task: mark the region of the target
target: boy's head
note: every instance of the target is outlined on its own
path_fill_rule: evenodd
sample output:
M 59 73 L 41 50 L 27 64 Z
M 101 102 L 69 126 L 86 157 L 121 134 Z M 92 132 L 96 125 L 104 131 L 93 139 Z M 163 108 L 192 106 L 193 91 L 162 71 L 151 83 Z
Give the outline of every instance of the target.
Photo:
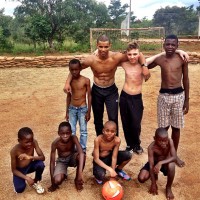
M 78 78 L 80 75 L 81 68 L 81 64 L 79 60 L 77 59 L 72 59 L 71 61 L 70 59 L 69 66 L 69 70 L 71 73 L 73 78 Z
M 26 149 L 32 148 L 31 147 L 33 144 L 33 136 L 34 138 L 32 130 L 28 127 L 24 127 L 22 128 L 18 131 L 18 141 L 21 146 Z
M 172 34 L 173 35 L 169 35 L 165 38 L 164 42 L 163 47 L 166 53 L 166 55 L 173 55 L 178 47 L 178 38 L 177 36 Z
M 103 135 L 107 141 L 111 141 L 113 140 L 115 136 L 117 131 L 117 127 L 115 122 L 113 121 L 107 121 L 104 125 L 103 132 L 102 130 Z
M 59 125 L 58 130 L 58 134 L 63 142 L 68 142 L 68 141 L 70 138 L 72 134 L 71 127 L 70 123 L 65 121 L 66 122 L 61 122 Z
M 158 128 L 157 130 L 156 128 L 154 139 L 156 144 L 162 148 L 163 149 L 167 148 L 169 142 L 168 133 L 166 129 L 164 128 Z
M 105 59 L 103 58 L 107 58 L 111 45 L 111 43 L 109 37 L 105 35 L 102 35 L 98 37 L 97 42 L 98 56 L 99 54 L 100 58 Z
M 137 63 L 140 55 L 139 52 L 140 54 L 139 49 L 139 45 L 135 42 L 131 43 L 130 43 L 127 48 L 126 51 L 127 57 L 130 63 L 134 64 Z

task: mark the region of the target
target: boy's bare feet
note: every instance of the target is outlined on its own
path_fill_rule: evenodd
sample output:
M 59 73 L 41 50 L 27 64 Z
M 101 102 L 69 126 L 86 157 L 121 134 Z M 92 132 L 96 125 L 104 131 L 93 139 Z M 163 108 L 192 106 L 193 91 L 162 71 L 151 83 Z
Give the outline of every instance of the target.
M 166 187 L 166 196 L 167 200 L 171 200 L 174 199 L 174 196 L 172 192 L 171 187 Z
M 183 161 L 177 156 L 177 160 L 176 163 L 178 167 L 184 167 L 185 166 L 185 162 Z
M 75 183 L 76 189 L 80 191 L 83 189 L 83 180 L 79 180 L 75 179 L 74 181 Z
M 59 186 L 53 185 L 52 185 L 48 188 L 48 192 L 53 192 L 58 189 L 59 189 Z

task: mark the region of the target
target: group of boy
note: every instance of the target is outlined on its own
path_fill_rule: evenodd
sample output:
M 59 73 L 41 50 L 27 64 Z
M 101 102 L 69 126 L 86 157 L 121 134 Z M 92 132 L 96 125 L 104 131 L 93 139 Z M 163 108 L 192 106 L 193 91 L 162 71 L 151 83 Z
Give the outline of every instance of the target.
M 65 91 L 68 93 L 66 101 L 67 106 L 66 117 L 67 122 L 63 122 L 59 125 L 58 132 L 59 137 L 53 142 L 51 147 L 50 170 L 52 186 L 48 188 L 51 192 L 57 189 L 62 182 L 67 178 L 67 167 L 72 166 L 77 166 L 75 185 L 78 190 L 83 189 L 83 180 L 82 173 L 86 157 L 87 137 L 87 123 L 90 118 L 91 105 L 93 111 L 95 128 L 97 136 L 94 142 L 93 161 L 93 173 L 98 184 L 102 184 L 105 178 L 106 171 L 110 172 L 110 177 L 115 178 L 117 175 L 126 180 L 131 180 L 130 176 L 123 171 L 123 167 L 131 160 L 132 152 L 140 154 L 144 151 L 140 145 L 141 122 L 143 113 L 142 90 L 143 79 L 148 80 L 150 76 L 145 59 L 136 43 L 129 44 L 126 53 L 115 53 L 109 50 L 111 45 L 109 38 L 105 35 L 98 37 L 97 44 L 97 54 L 87 56 L 82 63 L 76 59 L 71 60 L 69 64 L 70 73 L 66 82 Z M 179 159 L 176 154 L 180 136 L 180 130 L 183 126 L 183 113 L 187 113 L 189 108 L 189 83 L 187 62 L 184 62 L 175 52 L 178 46 L 178 37 L 171 35 L 165 38 L 164 45 L 165 53 L 157 55 L 147 60 L 150 68 L 160 65 L 161 69 L 161 88 L 158 100 L 158 125 L 159 127 L 156 131 L 153 142 L 149 145 L 148 150 L 149 161 L 141 170 L 138 176 L 138 180 L 142 183 L 151 178 L 152 183 L 149 192 L 153 194 L 157 194 L 157 187 L 156 183 L 158 172 L 161 170 L 168 178 L 166 188 L 166 196 L 168 200 L 174 198 L 171 188 L 175 173 L 175 163 L 179 166 L 184 166 L 184 162 Z M 41 180 L 41 171 L 35 179 L 30 181 L 26 174 L 32 172 L 28 166 L 32 164 L 31 160 L 44 160 L 43 152 L 36 150 L 38 157 L 33 156 L 33 150 L 37 141 L 32 138 L 27 147 L 23 142 L 27 139 L 27 135 L 18 136 L 20 142 L 11 152 L 11 164 L 14 177 L 20 177 L 25 184 L 25 179 L 31 185 L 41 186 L 37 182 Z M 117 66 L 121 66 L 125 71 L 125 82 L 121 94 L 119 98 L 118 90 L 114 82 L 115 73 Z M 120 100 L 119 104 L 122 123 L 125 139 L 127 146 L 125 151 L 118 151 L 121 141 L 118 135 L 118 99 Z M 94 82 L 91 92 L 90 85 L 90 80 L 80 74 L 80 70 L 90 66 L 94 75 Z M 103 125 L 104 102 L 106 106 L 109 120 Z M 79 120 L 80 130 L 80 143 L 76 135 L 76 124 Z M 167 131 L 170 125 L 172 128 L 172 139 L 169 138 Z M 55 164 L 55 154 L 57 149 L 58 157 Z M 26 159 L 26 164 L 19 164 Z M 20 192 L 15 188 L 16 192 Z M 27 156 L 20 156 L 24 154 Z M 26 168 L 25 172 L 22 170 Z

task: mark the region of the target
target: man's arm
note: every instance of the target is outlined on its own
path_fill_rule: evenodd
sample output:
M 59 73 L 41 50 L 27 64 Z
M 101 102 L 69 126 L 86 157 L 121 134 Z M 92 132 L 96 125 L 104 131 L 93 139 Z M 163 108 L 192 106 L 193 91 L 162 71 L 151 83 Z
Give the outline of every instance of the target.
M 87 104 L 88 110 L 86 116 L 86 121 L 88 122 L 90 120 L 91 106 L 92 99 L 91 92 L 90 79 L 87 79 L 86 84 L 87 98 L 87 102 L 88 100 Z
M 69 119 L 69 107 L 71 100 L 71 93 L 67 93 L 66 102 L 66 116 L 65 117 L 67 122 Z
M 71 73 L 69 73 L 67 79 L 65 83 L 65 85 L 63 89 L 64 92 L 67 93 L 71 93 L 71 87 L 70 82 L 71 84 L 72 77 Z
M 184 114 L 187 114 L 189 110 L 189 83 L 188 68 L 188 63 L 184 63 L 183 66 L 183 79 L 182 79 L 185 95 L 185 99 L 183 108 Z

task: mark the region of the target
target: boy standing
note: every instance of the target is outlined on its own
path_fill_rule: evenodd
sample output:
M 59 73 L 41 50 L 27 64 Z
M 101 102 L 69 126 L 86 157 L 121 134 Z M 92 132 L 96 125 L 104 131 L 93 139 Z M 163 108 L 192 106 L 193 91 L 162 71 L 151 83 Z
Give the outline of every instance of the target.
M 121 142 L 120 137 L 116 136 L 117 128 L 116 123 L 112 121 L 109 121 L 105 123 L 102 134 L 101 134 L 94 140 L 93 163 L 93 174 L 95 177 L 97 183 L 99 184 L 103 184 L 104 178 L 105 178 L 106 170 L 110 172 L 110 177 L 113 178 L 117 175 L 121 177 L 126 180 L 131 180 L 130 176 L 125 173 L 122 169 L 131 159 L 132 156 L 130 152 L 126 151 L 119 151 L 119 147 Z
M 38 183 L 40 182 L 42 178 L 42 174 L 45 166 L 44 165 L 45 156 L 44 155 L 38 144 L 37 140 L 34 139 L 34 137 L 33 133 L 31 129 L 27 127 L 22 127 L 18 132 L 18 140 L 19 144 L 15 145 L 12 149 L 10 153 L 11 157 L 11 167 L 13 175 L 13 180 L 14 186 L 16 193 L 21 193 L 25 190 L 26 186 L 26 182 L 35 189 L 38 194 L 44 193 L 44 188 Z M 35 172 L 35 178 L 33 179 L 27 175 L 27 174 Z M 34 155 L 34 150 L 36 151 L 37 155 L 38 156 Z
M 149 146 L 148 149 L 148 161 L 145 165 L 141 170 L 138 176 L 138 178 L 139 182 L 143 183 L 150 178 L 151 180 L 151 185 L 149 191 L 150 194 L 156 195 L 158 194 L 158 190 L 156 182 L 158 178 L 158 175 L 159 171 L 163 172 L 164 176 L 167 176 L 166 192 L 166 196 L 168 200 L 174 199 L 174 196 L 171 189 L 175 174 L 175 170 L 176 152 L 173 142 L 173 140 L 168 137 L 168 134 L 166 129 L 162 128 L 158 128 L 155 133 L 154 140 Z
M 80 130 L 80 143 L 84 152 L 86 152 L 87 136 L 88 136 L 87 129 L 87 123 L 90 119 L 91 105 L 91 94 L 90 79 L 87 78 L 81 75 L 80 76 L 81 66 L 80 61 L 76 59 L 72 59 L 69 63 L 69 68 L 71 75 L 72 73 L 71 90 L 72 88 L 71 93 L 67 93 L 66 108 L 66 120 L 70 122 L 72 130 L 72 134 L 76 136 L 76 129 L 77 121 L 79 122 Z
M 67 168 L 70 167 L 77 167 L 75 181 L 75 185 L 78 191 L 83 189 L 83 181 L 82 172 L 84 167 L 85 161 L 85 155 L 82 149 L 77 137 L 74 135 L 72 135 L 71 127 L 69 123 L 70 122 L 61 122 L 58 128 L 58 133 L 59 137 L 53 141 L 52 145 L 51 146 L 50 165 L 50 169 L 51 181 L 52 185 L 48 188 L 48 191 L 52 192 L 59 188 L 59 186 L 67 177 Z M 56 149 L 57 151 L 58 157 L 56 161 L 56 166 L 55 163 Z
M 172 139 L 177 152 L 180 136 L 180 128 L 184 128 L 184 114 L 187 114 L 189 109 L 189 86 L 188 67 L 188 63 L 183 61 L 175 52 L 178 47 L 178 39 L 176 35 L 168 35 L 165 39 L 163 46 L 165 51 L 165 54 L 158 55 L 152 63 L 152 58 L 147 59 L 148 68 L 152 68 L 158 65 L 161 67 L 161 87 L 157 103 L 157 107 L 158 127 L 164 127 L 167 131 L 171 125 L 172 131 Z M 186 164 L 177 156 L 177 166 L 182 167 Z
M 145 81 L 149 80 L 150 74 L 148 68 L 145 66 L 141 66 L 138 60 L 139 60 L 140 54 L 139 47 L 137 43 L 132 43 L 128 45 L 126 53 L 128 60 L 127 62 L 122 62 L 121 65 L 125 72 L 125 82 L 120 97 L 120 102 L 119 104 L 120 108 L 120 112 L 126 143 L 127 145 L 126 150 L 132 153 L 134 152 L 140 155 L 143 151 L 143 149 L 140 145 L 141 141 L 140 142 L 141 124 L 143 113 L 142 88 L 143 81 L 144 77 L 143 74 L 146 74 Z

